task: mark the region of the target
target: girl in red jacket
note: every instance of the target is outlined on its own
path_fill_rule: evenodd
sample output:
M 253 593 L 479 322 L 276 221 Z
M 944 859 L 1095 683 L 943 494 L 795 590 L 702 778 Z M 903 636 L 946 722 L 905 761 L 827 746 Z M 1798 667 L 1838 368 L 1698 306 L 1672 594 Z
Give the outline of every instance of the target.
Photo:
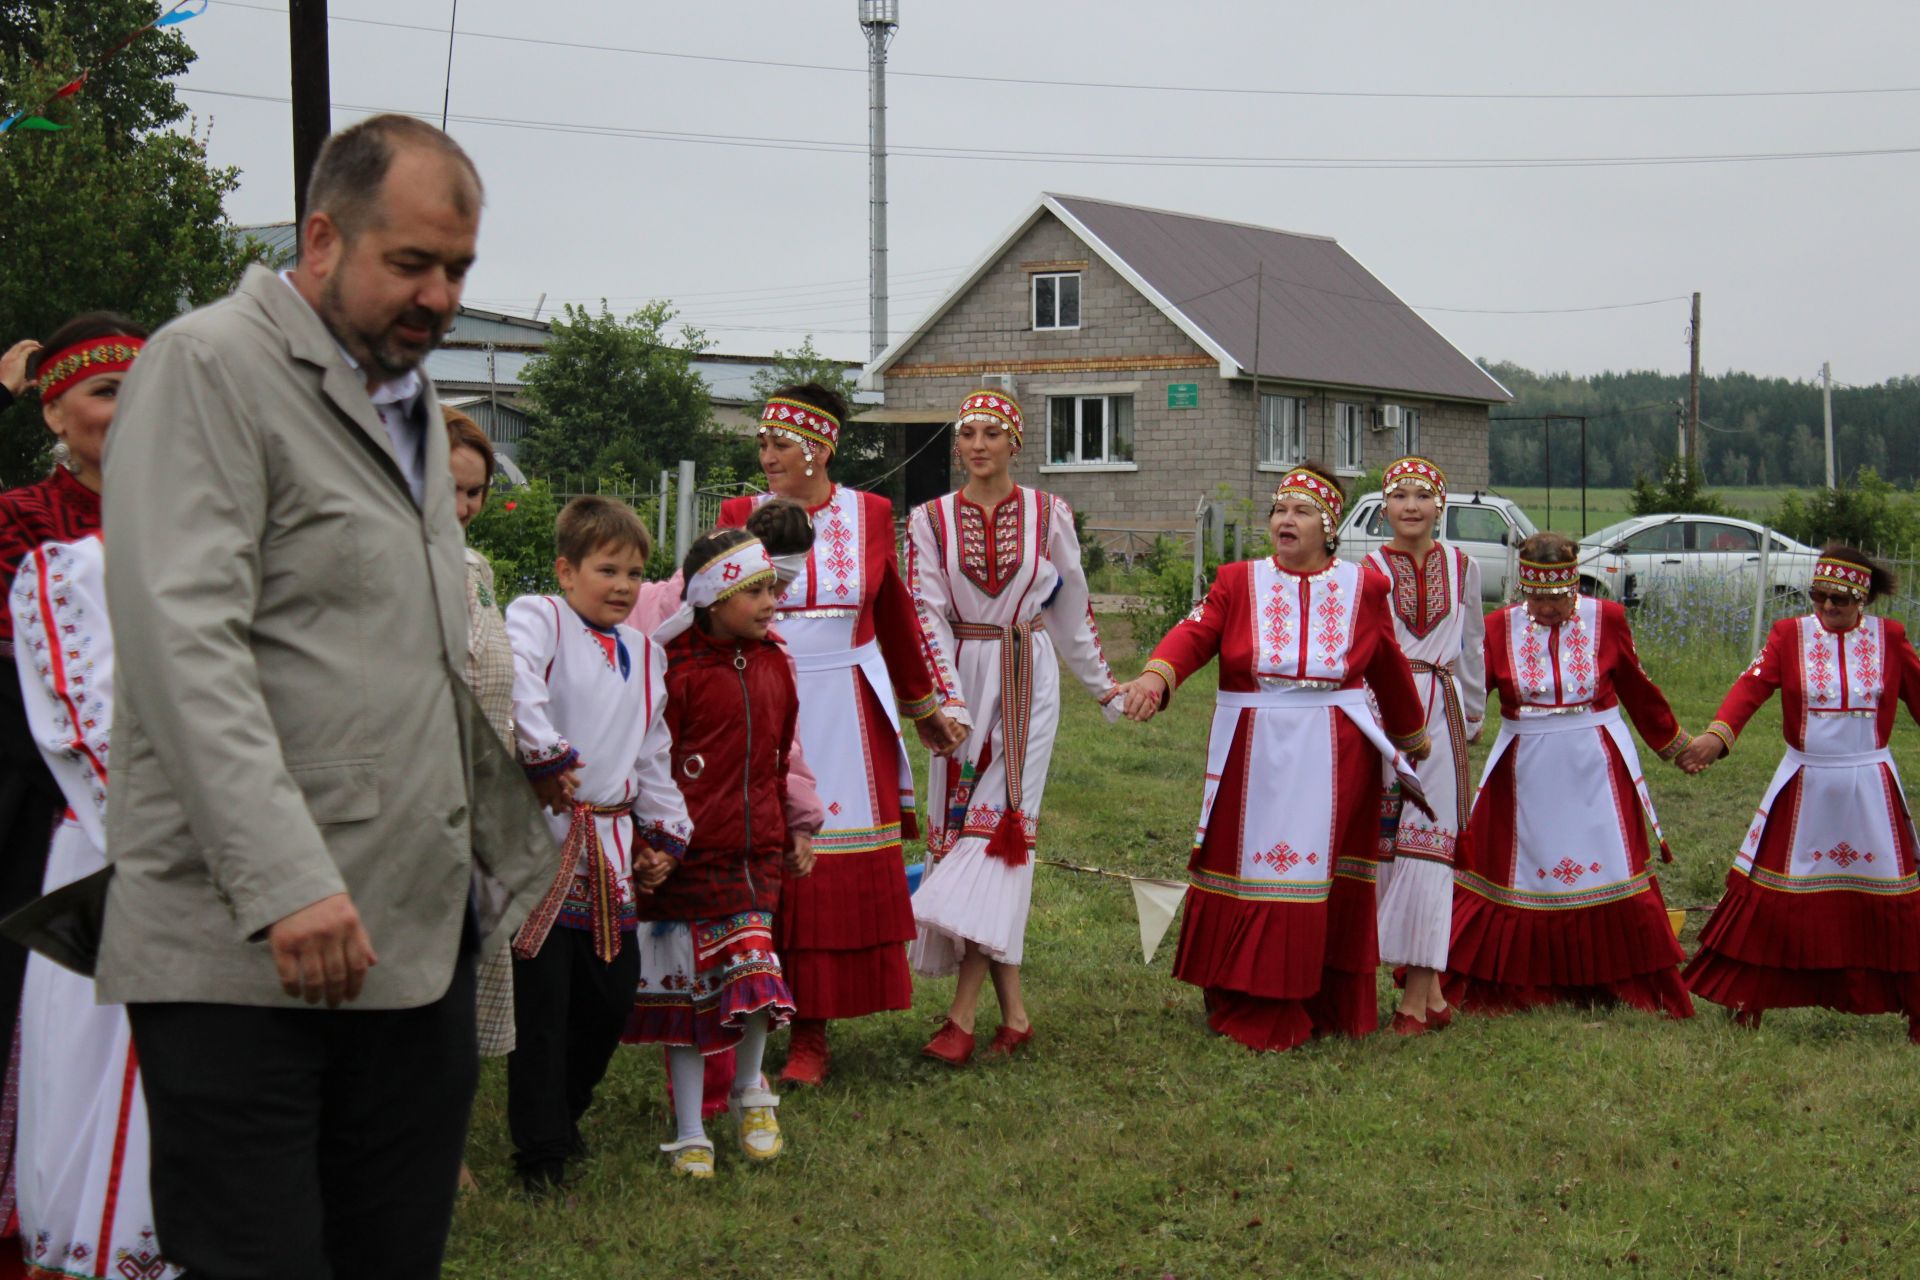
M 786 782 L 799 709 L 792 664 L 770 633 L 776 591 L 773 565 L 758 538 L 726 528 L 695 541 L 683 566 L 686 600 L 694 609 L 694 625 L 666 642 L 668 710 L 674 776 L 686 800 L 694 828 L 686 856 L 641 908 L 641 974 L 627 1040 L 668 1045 L 678 1132 L 664 1147 L 676 1176 L 712 1178 L 715 1158 L 701 1120 L 703 1056 L 734 1048 L 737 1060 L 730 1102 L 741 1153 L 751 1162 L 771 1162 L 783 1149 L 776 1111 L 779 1101 L 760 1081 L 769 1025 L 787 1023 L 794 1007 L 773 942 L 774 915 L 784 872 L 803 877 L 812 867 L 811 837 L 823 818 L 817 810 L 789 815 Z

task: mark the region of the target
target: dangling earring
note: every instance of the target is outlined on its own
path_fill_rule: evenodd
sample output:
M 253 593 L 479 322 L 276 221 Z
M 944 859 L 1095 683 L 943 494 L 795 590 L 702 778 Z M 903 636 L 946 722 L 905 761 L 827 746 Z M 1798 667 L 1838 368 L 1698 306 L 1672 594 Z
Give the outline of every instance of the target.
M 72 455 L 70 447 L 64 439 L 58 439 L 52 449 L 52 459 L 56 467 L 72 471 Z
M 805 477 L 811 477 L 814 475 L 813 460 L 813 454 L 810 448 L 803 448 L 803 458 L 806 464 L 804 471 Z

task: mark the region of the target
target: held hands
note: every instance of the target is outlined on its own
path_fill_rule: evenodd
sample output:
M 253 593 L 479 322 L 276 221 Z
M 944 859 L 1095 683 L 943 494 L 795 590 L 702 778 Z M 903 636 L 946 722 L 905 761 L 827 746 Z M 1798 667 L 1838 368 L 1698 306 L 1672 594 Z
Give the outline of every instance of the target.
M 651 893 L 663 883 L 676 867 L 675 861 L 670 855 L 650 847 L 645 846 L 636 849 L 633 864 L 633 878 L 637 892 Z
M 1684 772 L 1690 775 L 1696 775 L 1704 771 L 1725 753 L 1727 747 L 1717 734 L 1705 733 L 1694 738 L 1688 746 L 1675 757 L 1675 764 Z
M 1116 686 L 1103 697 L 1103 704 L 1116 698 L 1123 699 L 1123 713 L 1127 719 L 1143 724 L 1158 713 L 1169 690 L 1164 677 L 1155 671 L 1147 671 L 1135 679 Z
M 786 869 L 796 877 L 803 878 L 810 874 L 815 864 L 815 855 L 813 851 L 812 836 L 796 832 L 792 835 L 793 846 L 785 855 Z
M 19 396 L 27 385 L 26 365 L 31 355 L 41 349 L 42 344 L 35 340 L 27 339 L 15 343 L 0 355 L 0 383 L 11 395 Z
M 324 1002 L 331 1009 L 360 996 L 368 969 L 379 961 L 348 894 L 339 892 L 309 905 L 268 926 L 267 937 L 284 993 L 302 998 L 309 1004 Z
M 958 722 L 943 712 L 938 712 L 915 722 L 916 731 L 923 745 L 936 755 L 950 756 L 964 743 L 970 732 L 969 727 Z
M 536 797 L 543 807 L 556 814 L 564 815 L 571 810 L 578 783 L 580 764 L 576 764 L 556 774 L 530 779 Z

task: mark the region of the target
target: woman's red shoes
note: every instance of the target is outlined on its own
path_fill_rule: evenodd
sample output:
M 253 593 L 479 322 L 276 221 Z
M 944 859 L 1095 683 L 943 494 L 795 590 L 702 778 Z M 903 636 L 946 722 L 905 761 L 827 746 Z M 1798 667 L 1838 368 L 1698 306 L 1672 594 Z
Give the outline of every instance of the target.
M 936 1034 L 922 1049 L 923 1056 L 942 1061 L 953 1067 L 963 1066 L 972 1057 L 975 1047 L 975 1041 L 973 1033 L 963 1029 L 948 1018 Z
M 1031 1025 L 1023 1031 L 1015 1031 L 1004 1025 L 998 1030 L 988 1049 L 989 1054 L 1011 1057 L 1023 1046 L 1027 1044 L 1033 1039 L 1034 1031 Z

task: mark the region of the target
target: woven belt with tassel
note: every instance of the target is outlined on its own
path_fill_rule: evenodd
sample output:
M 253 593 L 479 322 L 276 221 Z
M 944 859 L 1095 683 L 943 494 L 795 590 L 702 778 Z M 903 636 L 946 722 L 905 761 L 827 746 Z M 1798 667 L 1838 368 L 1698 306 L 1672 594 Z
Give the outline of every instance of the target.
M 595 955 L 606 963 L 618 955 L 621 945 L 616 872 L 599 838 L 596 818 L 631 814 L 632 801 L 607 805 L 576 803 L 571 810 L 569 830 L 560 850 L 559 866 L 549 889 L 518 932 L 512 945 L 514 954 L 528 960 L 537 956 L 560 914 L 571 889 L 582 852 L 586 854 L 591 931 Z
M 1045 629 L 1044 618 L 1037 618 L 1005 627 L 982 623 L 954 622 L 953 635 L 958 640 L 1000 641 L 1001 645 L 1001 701 L 1002 745 L 1007 783 L 1007 805 L 985 852 L 1017 868 L 1030 861 L 1022 805 L 1022 773 L 1028 745 L 1033 693 L 1033 635 Z M 985 734 L 990 727 L 982 725 L 977 731 Z

